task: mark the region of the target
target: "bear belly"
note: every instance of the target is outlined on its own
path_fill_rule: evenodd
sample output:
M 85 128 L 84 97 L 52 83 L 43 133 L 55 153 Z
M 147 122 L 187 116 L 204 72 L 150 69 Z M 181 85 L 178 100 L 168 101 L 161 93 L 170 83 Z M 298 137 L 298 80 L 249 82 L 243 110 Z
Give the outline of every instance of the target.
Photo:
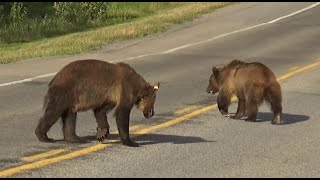
M 87 96 L 83 95 L 85 96 L 79 96 L 78 100 L 75 102 L 72 108 L 73 113 L 74 112 L 85 111 L 92 109 L 94 109 L 98 107 L 103 106 L 101 105 L 105 102 L 105 98 L 104 100 L 103 96 L 94 96 L 94 98 L 91 94 L 91 96 Z

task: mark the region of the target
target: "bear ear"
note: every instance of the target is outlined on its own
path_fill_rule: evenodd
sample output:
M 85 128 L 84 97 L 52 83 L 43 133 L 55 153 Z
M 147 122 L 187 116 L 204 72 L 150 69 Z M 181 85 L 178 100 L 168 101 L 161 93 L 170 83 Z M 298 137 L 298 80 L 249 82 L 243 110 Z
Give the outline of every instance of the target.
M 160 83 L 158 81 L 158 83 L 154 85 L 154 89 L 157 90 L 160 88 Z
M 214 66 L 212 68 L 212 72 L 216 74 L 216 72 L 217 74 L 220 70 L 221 69 Z

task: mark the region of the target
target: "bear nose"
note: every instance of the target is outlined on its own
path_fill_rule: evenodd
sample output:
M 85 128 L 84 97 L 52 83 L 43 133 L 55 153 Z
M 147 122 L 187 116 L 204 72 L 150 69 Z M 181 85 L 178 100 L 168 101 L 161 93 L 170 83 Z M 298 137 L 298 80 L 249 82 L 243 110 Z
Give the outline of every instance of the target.
M 153 109 L 151 109 L 148 114 L 148 118 L 151 118 L 154 114 L 154 113 Z
M 154 110 L 152 109 L 150 109 L 150 111 L 144 113 L 144 116 L 147 118 L 151 118 L 154 114 Z
M 221 109 L 222 110 L 219 110 L 221 114 L 225 116 L 228 115 L 228 112 L 225 111 Z
M 206 90 L 206 92 L 211 94 L 213 90 L 214 89 L 212 89 L 208 87 Z

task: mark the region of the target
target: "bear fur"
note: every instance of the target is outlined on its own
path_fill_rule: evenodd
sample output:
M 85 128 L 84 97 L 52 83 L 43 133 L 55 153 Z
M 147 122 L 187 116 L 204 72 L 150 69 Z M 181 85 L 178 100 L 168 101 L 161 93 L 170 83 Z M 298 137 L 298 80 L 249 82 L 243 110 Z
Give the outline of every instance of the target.
M 245 116 L 247 116 L 246 121 L 256 121 L 257 114 L 259 105 L 264 101 L 268 102 L 274 115 L 272 122 L 272 124 L 281 124 L 282 106 L 282 97 L 281 88 L 273 72 L 264 64 L 257 62 L 247 63 L 240 60 L 234 60 L 222 68 L 212 67 L 212 74 L 209 80 L 209 84 L 206 91 L 208 93 L 214 94 L 219 92 L 217 100 L 219 110 L 223 115 L 227 115 L 232 96 L 235 95 L 238 99 L 238 108 L 236 114 L 233 116 L 229 116 L 233 119 L 240 119 Z
M 54 140 L 47 137 L 47 133 L 54 123 L 61 117 L 63 124 L 63 128 L 64 140 L 70 142 L 85 143 L 87 140 L 76 135 L 75 131 L 77 112 L 86 111 L 92 109 L 98 125 L 96 137 L 100 141 L 104 140 L 109 133 L 109 125 L 107 119 L 107 113 L 115 108 L 115 117 L 121 141 L 124 145 L 136 147 L 139 146 L 138 143 L 132 141 L 129 137 L 129 120 L 131 110 L 135 104 L 143 113 L 146 118 L 151 118 L 154 114 L 154 105 L 156 98 L 156 93 L 160 85 L 159 83 L 153 86 L 146 82 L 142 76 L 137 73 L 134 69 L 127 64 L 123 63 L 118 63 L 114 64 L 103 61 L 90 59 L 71 62 L 60 70 L 51 81 L 48 86 L 48 91 L 44 98 L 43 113 L 36 128 L 35 133 L 38 138 L 41 142 L 51 142 Z

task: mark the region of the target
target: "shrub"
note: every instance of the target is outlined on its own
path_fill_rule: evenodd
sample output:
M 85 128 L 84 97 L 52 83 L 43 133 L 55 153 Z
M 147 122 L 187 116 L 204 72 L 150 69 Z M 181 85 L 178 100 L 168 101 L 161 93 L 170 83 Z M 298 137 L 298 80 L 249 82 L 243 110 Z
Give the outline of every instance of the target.
M 18 26 L 23 23 L 24 19 L 25 20 L 27 16 L 27 8 L 22 4 L 24 3 L 18 2 L 14 2 L 12 8 L 11 7 L 10 18 L 13 26 Z
M 54 4 L 54 8 L 56 12 L 56 17 L 62 20 L 63 20 L 79 25 L 85 25 L 89 24 L 93 22 L 102 21 L 104 21 L 107 16 L 106 17 L 108 6 L 109 6 L 109 2 L 62 2 L 57 2 L 55 3 Z

